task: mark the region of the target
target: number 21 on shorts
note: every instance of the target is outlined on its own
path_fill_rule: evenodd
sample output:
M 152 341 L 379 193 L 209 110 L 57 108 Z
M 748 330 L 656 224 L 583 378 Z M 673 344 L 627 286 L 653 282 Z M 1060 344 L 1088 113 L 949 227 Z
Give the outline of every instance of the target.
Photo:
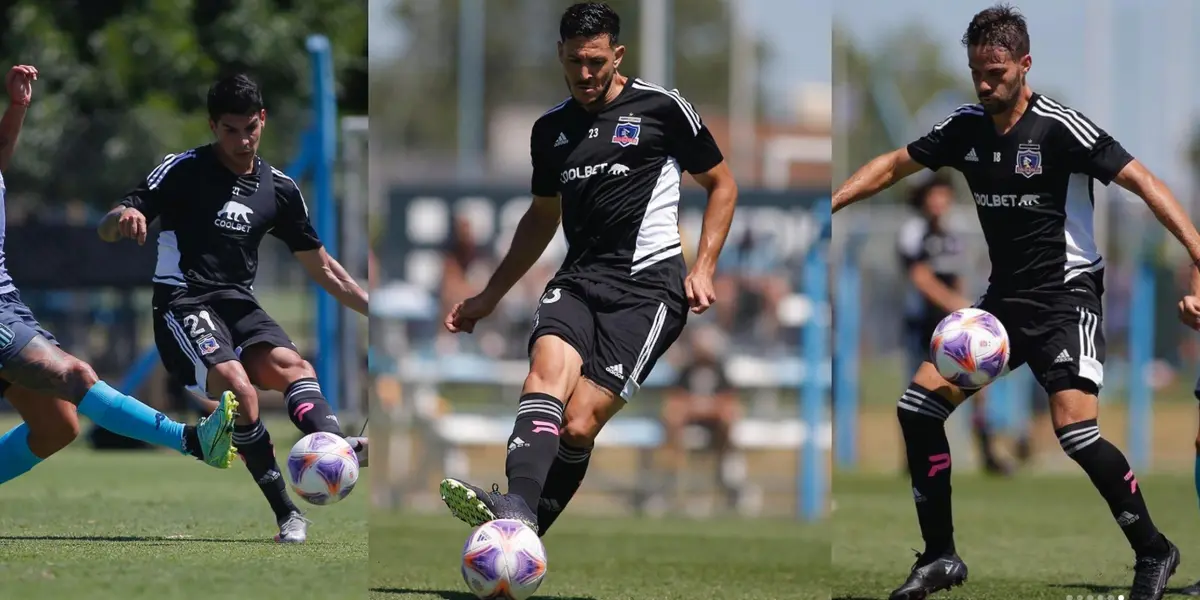
M 207 310 L 196 313 L 185 315 L 183 320 L 187 333 L 196 343 L 201 355 L 208 355 L 220 348 L 213 334 L 217 330 Z M 203 326 L 207 324 L 207 329 Z

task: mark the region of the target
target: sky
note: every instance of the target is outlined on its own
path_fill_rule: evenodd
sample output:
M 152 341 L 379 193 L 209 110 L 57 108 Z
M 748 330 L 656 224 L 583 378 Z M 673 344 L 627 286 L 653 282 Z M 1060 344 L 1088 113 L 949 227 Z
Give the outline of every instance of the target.
M 749 21 L 760 35 L 771 45 L 777 59 L 767 65 L 764 76 L 769 94 L 790 94 L 799 83 L 816 83 L 831 84 L 831 35 L 832 3 L 827 0 L 735 0 L 745 5 Z M 397 0 L 369 0 L 370 34 L 370 54 L 394 54 L 403 43 L 401 31 L 393 15 L 393 7 Z M 789 101 L 781 97 L 780 102 Z
M 1187 0 L 1033 0 L 1012 2 L 1027 18 L 1030 33 L 1032 65 L 1029 81 L 1034 90 L 1052 90 L 1058 99 L 1090 117 L 1179 192 L 1191 188 L 1191 177 L 1183 152 L 1200 109 L 1200 94 L 1186 86 L 1194 76 L 1198 45 L 1191 34 L 1200 24 L 1200 6 Z M 993 3 L 981 0 L 906 0 L 902 3 L 871 0 L 840 0 L 832 16 L 860 43 L 868 47 L 880 44 L 892 31 L 914 22 L 924 25 L 944 47 L 949 65 L 960 67 L 964 83 L 970 83 L 964 51 L 959 41 L 973 14 Z

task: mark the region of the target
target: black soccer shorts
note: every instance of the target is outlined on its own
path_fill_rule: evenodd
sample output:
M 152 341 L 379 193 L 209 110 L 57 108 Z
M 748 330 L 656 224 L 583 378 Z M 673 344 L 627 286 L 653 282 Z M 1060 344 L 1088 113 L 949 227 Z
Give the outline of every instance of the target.
M 209 369 L 221 363 L 239 359 L 243 348 L 263 342 L 273 347 L 296 348 L 287 333 L 252 299 L 210 299 L 200 301 L 184 297 L 154 307 L 154 324 L 155 342 L 165 368 L 187 388 L 207 396 L 207 376 Z
M 1005 327 L 1010 340 L 1010 357 L 1008 370 L 1014 370 L 1027 363 L 1039 384 L 1049 394 L 1067 390 L 1077 390 L 1096 395 L 1103 386 L 1103 368 L 1106 352 L 1099 298 L 1091 292 L 1062 295 L 1053 300 L 1043 300 L 998 296 L 986 296 L 975 306 L 995 315 Z
M 631 293 L 602 282 L 572 279 L 554 281 L 548 286 L 535 313 L 529 347 L 531 353 L 535 341 L 543 335 L 556 335 L 568 343 L 581 355 L 583 376 L 628 401 L 633 398 L 661 356 L 678 338 L 686 322 L 687 306 L 676 306 Z

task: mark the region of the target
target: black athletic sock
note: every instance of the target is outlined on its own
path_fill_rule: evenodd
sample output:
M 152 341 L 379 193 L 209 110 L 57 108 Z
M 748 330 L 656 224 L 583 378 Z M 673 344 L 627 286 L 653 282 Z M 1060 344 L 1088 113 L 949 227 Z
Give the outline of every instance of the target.
M 286 408 L 290 418 L 296 427 L 306 435 L 320 431 L 330 433 L 344 437 L 336 416 L 323 395 L 321 388 L 316 378 L 303 378 L 291 383 L 284 393 Z
M 521 396 L 512 435 L 509 439 L 506 462 L 506 473 L 509 493 L 522 497 L 531 509 L 536 511 L 548 473 L 558 451 L 560 431 L 564 407 L 562 402 L 551 395 L 539 393 L 531 393 Z
M 537 513 L 540 535 L 544 535 L 546 531 L 562 512 L 578 490 L 588 469 L 592 448 L 579 448 L 560 442 L 557 455 L 550 468 L 537 508 Z
M 185 425 L 183 437 L 184 443 L 184 449 L 191 455 L 203 461 L 203 454 L 201 445 L 196 427 L 192 425 Z
M 897 413 L 903 435 L 915 503 L 922 536 L 926 546 L 922 557 L 929 560 L 955 552 L 951 503 L 951 461 L 949 445 L 945 430 L 945 422 L 955 408 L 950 401 L 920 386 L 911 383 L 898 402 Z
M 233 442 L 252 476 L 270 505 L 278 521 L 284 519 L 293 511 L 299 512 L 287 494 L 283 477 L 278 467 L 269 433 L 260 420 L 250 425 L 235 424 Z
M 1091 419 L 1059 428 L 1055 432 L 1064 451 L 1083 468 L 1096 488 L 1104 498 L 1134 551 L 1139 555 L 1156 555 L 1167 550 L 1166 542 L 1153 523 L 1134 474 L 1122 452 L 1102 437 L 1096 419 Z

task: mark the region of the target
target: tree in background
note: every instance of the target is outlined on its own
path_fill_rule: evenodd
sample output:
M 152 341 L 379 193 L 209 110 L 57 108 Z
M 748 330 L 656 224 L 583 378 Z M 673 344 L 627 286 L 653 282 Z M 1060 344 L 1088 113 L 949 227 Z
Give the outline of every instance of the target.
M 11 172 L 5 173 L 11 199 L 32 204 L 80 201 L 104 209 L 162 159 L 163 155 L 210 141 L 205 106 L 207 87 L 221 74 L 245 70 L 262 85 L 270 117 L 261 152 L 281 169 L 295 156 L 301 131 L 309 125 L 311 76 L 305 43 L 308 35 L 322 32 L 332 41 L 341 113 L 366 113 L 366 0 L 60 0 L 52 3 L 39 0 L 0 0 L 0 55 L 10 64 L 35 64 L 41 73 Z

